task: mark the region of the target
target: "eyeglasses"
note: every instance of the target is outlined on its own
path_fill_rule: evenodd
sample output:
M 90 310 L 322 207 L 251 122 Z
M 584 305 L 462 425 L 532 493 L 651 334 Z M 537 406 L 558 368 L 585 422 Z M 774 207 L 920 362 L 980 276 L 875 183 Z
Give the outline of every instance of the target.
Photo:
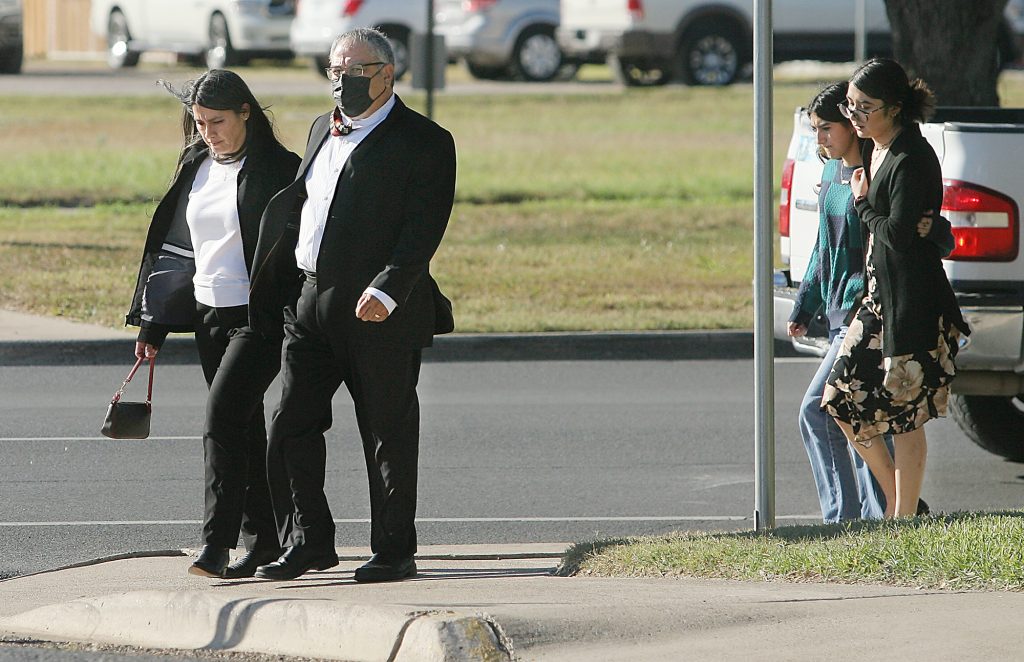
M 860 109 L 850 106 L 846 102 L 837 104 L 837 108 L 842 116 L 848 119 L 866 123 L 870 114 L 888 107 L 888 105 L 883 105 L 877 108 L 866 110 Z
M 363 64 L 353 64 L 346 67 L 328 67 L 323 69 L 330 80 L 335 82 L 339 80 L 342 75 L 346 75 L 356 77 L 361 77 L 365 75 L 366 67 L 377 65 L 385 65 L 385 62 L 372 62 Z

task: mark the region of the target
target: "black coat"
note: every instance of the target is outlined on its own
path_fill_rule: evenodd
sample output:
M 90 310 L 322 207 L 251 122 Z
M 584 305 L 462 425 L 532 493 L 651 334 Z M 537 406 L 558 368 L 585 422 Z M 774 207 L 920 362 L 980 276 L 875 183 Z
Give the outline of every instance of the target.
M 429 272 L 429 263 L 445 232 L 454 200 L 456 165 L 454 141 L 450 133 L 397 100 L 387 117 L 355 148 L 341 172 L 317 259 L 318 310 L 324 327 L 355 341 L 371 341 L 415 347 L 430 346 L 434 334 L 453 330 L 450 302 L 442 296 Z M 294 254 L 300 222 L 300 213 L 306 197 L 305 175 L 329 134 L 330 112 L 314 120 L 305 153 L 295 181 L 271 200 L 263 217 L 250 296 L 250 322 L 253 328 L 268 336 L 283 336 L 283 307 L 295 305 L 301 282 Z M 399 304 L 392 314 L 382 323 L 363 322 L 354 315 L 357 301 L 366 288 L 371 286 L 384 292 Z
M 943 195 L 941 168 L 933 149 L 923 137 L 917 124 L 911 124 L 900 133 L 889 148 L 889 155 L 871 180 L 867 196 L 856 203 L 857 213 L 871 232 L 871 264 L 875 272 L 883 322 L 883 350 L 886 357 L 936 349 L 939 334 L 938 321 L 940 316 L 967 335 L 970 329 L 963 319 L 954 294 L 942 266 L 940 250 L 934 242 L 918 236 L 917 225 L 926 211 L 940 211 Z M 864 158 L 865 173 L 869 173 L 873 144 L 866 140 Z
M 194 291 L 190 277 L 175 278 L 175 291 L 161 290 L 160 297 L 175 300 L 171 305 L 161 306 L 168 314 L 168 319 L 144 319 L 143 301 L 158 261 L 169 256 L 161 250 L 172 223 L 183 188 L 190 189 L 200 165 L 208 155 L 208 147 L 202 145 L 191 148 L 184 156 L 177 175 L 155 210 L 149 228 L 132 304 L 126 316 L 126 325 L 143 326 L 139 339 L 159 346 L 168 332 L 193 332 L 195 326 L 190 321 L 195 311 Z M 298 156 L 276 143 L 250 145 L 244 162 L 237 177 L 237 206 L 245 263 L 250 276 L 256 250 L 261 217 L 271 197 L 292 181 L 300 160 Z M 194 275 L 194 260 L 172 256 L 177 263 L 188 263 Z

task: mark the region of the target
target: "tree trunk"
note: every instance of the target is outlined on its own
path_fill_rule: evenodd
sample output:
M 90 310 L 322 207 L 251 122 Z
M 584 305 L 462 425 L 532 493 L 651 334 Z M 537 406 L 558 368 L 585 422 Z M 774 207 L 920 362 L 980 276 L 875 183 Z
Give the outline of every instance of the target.
M 911 78 L 921 77 L 934 92 L 940 106 L 998 106 L 999 41 L 1003 27 L 1003 12 L 1008 0 L 884 0 L 892 32 L 894 57 L 904 66 Z

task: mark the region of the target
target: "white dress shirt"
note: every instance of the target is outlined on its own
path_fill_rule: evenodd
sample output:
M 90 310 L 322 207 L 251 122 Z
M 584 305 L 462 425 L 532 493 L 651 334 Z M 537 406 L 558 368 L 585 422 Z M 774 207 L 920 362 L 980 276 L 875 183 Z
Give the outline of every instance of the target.
M 193 278 L 196 301 L 211 307 L 230 307 L 248 304 L 250 282 L 245 262 L 237 206 L 237 177 L 244 161 L 222 164 L 207 156 L 200 165 L 194 179 L 186 209 L 186 217 L 195 258 L 196 273 Z
M 308 169 L 305 178 L 307 197 L 301 210 L 299 234 L 295 251 L 296 263 L 300 269 L 313 273 L 317 272 L 316 265 L 324 232 L 341 172 L 353 151 L 387 116 L 395 105 L 395 97 L 394 93 L 382 107 L 366 118 L 359 120 L 351 120 L 343 115 L 344 122 L 354 128 L 348 135 L 335 136 L 329 134 L 324 144 Z M 373 295 L 384 304 L 390 315 L 398 304 L 387 294 L 375 288 L 368 287 L 365 292 Z

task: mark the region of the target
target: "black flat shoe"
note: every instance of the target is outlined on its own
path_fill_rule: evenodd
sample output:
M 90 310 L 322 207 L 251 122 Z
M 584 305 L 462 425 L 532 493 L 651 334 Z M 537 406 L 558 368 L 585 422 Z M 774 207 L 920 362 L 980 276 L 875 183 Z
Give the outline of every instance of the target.
M 222 577 L 228 579 L 237 579 L 254 577 L 257 567 L 271 563 L 281 557 L 284 552 L 284 548 L 277 548 L 273 549 L 249 550 L 241 557 L 233 563 L 227 566 Z
M 924 500 L 919 498 L 916 511 L 916 516 L 925 516 L 930 514 L 930 509 L 928 505 Z
M 189 568 L 188 573 L 194 575 L 215 578 L 221 578 L 227 567 L 229 560 L 229 552 L 228 548 L 215 547 L 210 545 L 204 545 L 199 555 Z
M 415 576 L 417 571 L 413 556 L 394 559 L 389 559 L 379 554 L 374 554 L 368 562 L 357 569 L 354 574 L 355 581 L 363 583 L 370 583 L 395 581 Z
M 256 570 L 254 576 L 260 578 L 278 581 L 292 580 L 311 570 L 325 570 L 338 565 L 339 561 L 336 553 L 333 548 L 311 548 L 305 545 L 299 545 L 288 548 L 279 559 L 266 565 L 259 566 Z

